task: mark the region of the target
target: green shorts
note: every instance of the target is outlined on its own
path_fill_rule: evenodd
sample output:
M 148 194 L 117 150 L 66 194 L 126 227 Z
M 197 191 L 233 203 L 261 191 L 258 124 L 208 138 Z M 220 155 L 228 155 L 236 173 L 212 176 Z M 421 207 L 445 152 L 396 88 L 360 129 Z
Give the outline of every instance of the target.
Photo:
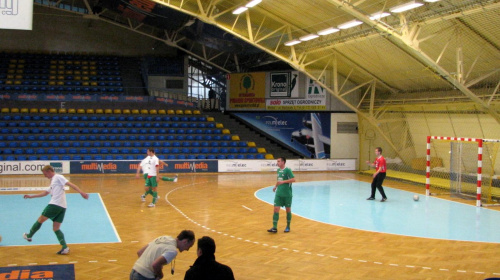
M 148 174 L 146 173 L 144 173 L 143 176 L 146 181 L 147 179 Z
M 156 185 L 158 185 L 156 180 L 156 176 L 151 176 L 153 177 L 146 178 L 145 186 L 147 187 L 151 187 L 153 188 L 158 186 Z
M 54 222 L 62 223 L 64 219 L 66 210 L 66 208 L 52 204 L 48 204 L 44 210 L 43 209 L 42 215 L 49 218 L 50 219 Z
M 280 207 L 284 206 L 285 207 L 290 208 L 292 203 L 292 196 L 288 197 L 279 196 L 275 196 L 274 202 L 274 206 L 276 207 Z

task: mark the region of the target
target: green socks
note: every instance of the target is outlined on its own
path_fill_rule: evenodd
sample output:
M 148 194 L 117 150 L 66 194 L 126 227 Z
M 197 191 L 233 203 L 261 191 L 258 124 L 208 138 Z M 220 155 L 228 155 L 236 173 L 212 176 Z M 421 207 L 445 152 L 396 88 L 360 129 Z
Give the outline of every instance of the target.
M 170 178 L 165 176 L 161 178 L 163 181 L 174 181 L 174 178 Z
M 279 213 L 274 213 L 273 216 L 273 228 L 277 228 L 277 224 L 279 219 Z
M 63 249 L 67 248 L 67 245 L 64 238 L 64 235 L 61 230 L 57 230 L 56 232 L 55 230 L 55 233 L 59 242 L 62 246 Z
M 291 212 L 287 212 L 287 228 L 290 228 L 290 223 L 292 218 L 292 214 Z
M 31 229 L 30 230 L 29 235 L 28 233 L 27 237 L 30 238 L 41 228 L 42 224 L 37 221 L 33 224 L 33 225 Z
M 155 204 L 156 204 L 157 198 L 157 192 L 152 191 L 154 192 L 152 192 L 153 198 L 153 199 L 152 203 Z

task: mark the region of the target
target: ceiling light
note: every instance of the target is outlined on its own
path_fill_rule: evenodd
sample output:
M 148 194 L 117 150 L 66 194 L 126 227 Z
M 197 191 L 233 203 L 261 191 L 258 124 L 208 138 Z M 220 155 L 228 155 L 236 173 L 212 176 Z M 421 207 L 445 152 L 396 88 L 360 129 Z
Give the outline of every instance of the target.
M 262 0 L 253 0 L 251 1 L 244 6 L 248 8 L 249 8 L 253 7 L 262 2 Z
M 318 32 L 317 34 L 322 36 L 334 33 L 339 31 L 339 29 L 337 28 L 331 27 L 326 29 L 325 29 Z
M 370 19 L 373 20 L 378 20 L 382 18 L 386 17 L 390 15 L 390 13 L 384 12 L 379 12 L 375 13 L 371 15 L 370 14 Z
M 236 9 L 231 13 L 237 15 L 242 13 L 248 9 L 247 7 L 240 7 Z
M 336 26 L 340 29 L 347 29 L 358 25 L 362 25 L 360 24 L 364 23 L 358 20 L 353 20 L 342 24 L 338 26 Z
M 417 1 L 410 1 L 410 2 L 390 8 L 390 12 L 395 13 L 399 13 L 416 8 L 421 6 L 424 4 Z
M 300 41 L 308 41 L 319 37 L 319 35 L 313 34 L 308 34 L 310 35 L 306 35 L 299 38 Z
M 301 41 L 299 40 L 292 40 L 287 42 L 286 41 L 285 46 L 291 46 L 301 43 Z

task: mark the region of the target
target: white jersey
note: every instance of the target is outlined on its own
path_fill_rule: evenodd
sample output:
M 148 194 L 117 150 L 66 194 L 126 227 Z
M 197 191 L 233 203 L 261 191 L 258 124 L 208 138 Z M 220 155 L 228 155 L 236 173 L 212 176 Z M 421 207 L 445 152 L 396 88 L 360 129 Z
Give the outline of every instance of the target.
M 156 168 L 159 164 L 159 159 L 155 156 L 151 156 L 149 162 L 149 166 L 148 177 L 156 176 L 158 175 L 156 169 Z
M 148 156 L 142 160 L 140 164 L 142 171 L 144 174 L 148 174 L 149 172 L 149 165 L 150 157 Z
M 177 243 L 176 239 L 170 236 L 161 236 L 149 243 L 147 247 L 139 258 L 135 263 L 133 267 L 134 270 L 139 273 L 143 276 L 149 278 L 155 278 L 154 272 L 152 267 L 152 263 L 160 256 L 162 256 L 166 259 L 166 264 L 170 263 L 174 260 L 177 255 Z
M 64 187 L 68 181 L 64 176 L 59 174 L 55 174 L 51 179 L 51 183 L 48 189 L 47 190 L 51 195 L 51 199 L 49 203 L 50 204 L 57 205 L 64 208 L 67 208 L 67 204 L 66 199 Z

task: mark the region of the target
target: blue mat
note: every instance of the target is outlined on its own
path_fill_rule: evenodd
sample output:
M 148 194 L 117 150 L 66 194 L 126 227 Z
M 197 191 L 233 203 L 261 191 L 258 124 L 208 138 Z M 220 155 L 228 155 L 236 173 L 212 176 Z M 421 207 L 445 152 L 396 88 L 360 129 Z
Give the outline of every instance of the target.
M 293 195 L 292 212 L 297 215 L 320 222 L 356 229 L 394 234 L 419 237 L 454 240 L 500 243 L 500 211 L 477 207 L 434 197 L 427 197 L 421 194 L 419 202 L 413 200 L 413 193 L 401 190 L 383 187 L 388 198 L 387 202 L 380 202 L 381 197 L 377 190 L 377 200 L 367 201 L 366 198 L 370 197 L 371 184 L 354 180 L 346 180 L 344 181 L 330 181 L 302 182 L 293 184 Z M 273 204 L 275 194 L 270 186 L 256 192 L 256 197 L 268 203 Z M 281 213 L 278 226 L 284 227 L 286 220 L 284 213 Z
M 121 242 L 118 234 L 111 220 L 99 194 L 90 192 L 88 200 L 83 199 L 79 193 L 66 194 L 68 207 L 61 228 L 68 244 L 105 243 Z M 50 200 L 50 195 L 42 198 L 24 199 L 22 194 L 18 195 L 0 195 L 1 214 L 0 217 L 0 234 L 3 239 L 0 246 L 43 245 L 57 245 L 59 244 L 52 228 L 52 222 L 50 219 L 43 223 L 42 227 L 34 236 L 32 242 L 28 242 L 22 238 L 23 232 L 28 232 L 33 224 L 38 218 Z

